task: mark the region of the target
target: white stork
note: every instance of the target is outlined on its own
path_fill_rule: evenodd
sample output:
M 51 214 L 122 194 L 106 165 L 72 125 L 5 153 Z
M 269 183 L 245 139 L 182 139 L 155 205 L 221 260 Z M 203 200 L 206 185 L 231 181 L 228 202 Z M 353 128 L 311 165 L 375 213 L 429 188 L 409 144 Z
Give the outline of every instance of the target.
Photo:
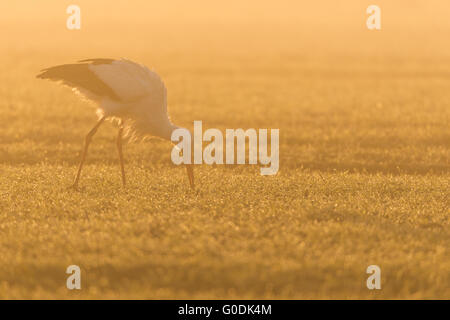
M 61 65 L 48 68 L 41 71 L 37 78 L 46 79 L 57 81 L 72 88 L 76 92 L 95 103 L 97 107 L 98 122 L 87 134 L 78 171 L 72 186 L 77 188 L 83 166 L 91 139 L 103 122 L 107 119 L 117 120 L 119 125 L 117 144 L 122 176 L 122 182 L 125 187 L 126 183 L 122 149 L 122 139 L 124 135 L 134 139 L 143 138 L 149 136 L 155 136 L 171 141 L 171 135 L 174 130 L 180 128 L 171 122 L 167 112 L 167 90 L 159 75 L 140 64 L 124 59 L 117 60 L 111 59 L 89 59 L 79 61 L 78 63 Z M 190 186 L 194 189 L 194 179 L 192 165 L 186 164 Z

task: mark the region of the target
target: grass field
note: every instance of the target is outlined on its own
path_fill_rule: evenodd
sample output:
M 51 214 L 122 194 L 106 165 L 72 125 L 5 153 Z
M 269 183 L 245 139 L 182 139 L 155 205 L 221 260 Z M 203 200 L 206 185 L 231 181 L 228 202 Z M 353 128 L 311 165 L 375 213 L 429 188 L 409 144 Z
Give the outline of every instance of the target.
M 443 1 L 395 2 L 377 1 L 383 11 L 383 30 L 370 32 L 365 26 L 365 9 L 370 3 L 325 1 L 327 5 L 282 1 L 275 7 L 268 2 L 242 4 L 231 0 L 221 5 L 198 1 L 155 5 L 140 1 L 115 3 L 78 1 L 82 11 L 82 30 L 66 31 L 66 3 L 0 4 L 0 120 L 0 298 L 94 298 L 145 299 L 175 298 L 376 299 L 425 298 L 448 299 L 450 295 L 449 215 L 450 163 L 450 46 L 446 43 L 450 22 L 434 18 L 450 9 Z M 170 160 L 171 144 L 157 139 L 124 146 L 128 187 L 122 188 L 115 142 L 116 128 L 109 123 L 101 127 L 92 144 L 80 183 L 81 191 L 69 190 L 80 156 L 83 138 L 96 121 L 95 111 L 65 88 L 33 78 L 41 68 L 87 58 L 123 56 L 144 63 L 160 73 L 168 88 L 169 110 L 174 122 L 190 128 L 194 120 L 202 120 L 205 128 L 280 128 L 280 170 L 276 176 L 260 176 L 258 166 L 195 166 L 197 191 L 190 191 L 184 169 L 174 166 Z M 66 289 L 66 266 L 78 264 L 82 271 L 82 290 Z M 382 274 L 382 290 L 366 289 L 366 267 L 379 264 Z

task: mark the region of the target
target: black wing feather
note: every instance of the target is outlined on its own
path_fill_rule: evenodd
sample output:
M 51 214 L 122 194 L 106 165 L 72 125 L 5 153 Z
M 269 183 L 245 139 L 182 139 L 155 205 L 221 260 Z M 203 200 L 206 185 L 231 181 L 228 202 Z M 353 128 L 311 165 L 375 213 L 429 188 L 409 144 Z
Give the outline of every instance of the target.
M 68 64 L 56 66 L 41 70 L 41 73 L 35 77 L 42 79 L 47 79 L 55 81 L 60 81 L 69 86 L 83 89 L 89 91 L 98 96 L 107 96 L 115 100 L 122 100 L 116 94 L 112 88 L 111 88 L 95 75 L 88 67 L 91 64 L 97 65 L 100 64 L 109 64 L 113 62 L 113 59 L 86 59 L 88 60 L 83 60 L 76 64 Z

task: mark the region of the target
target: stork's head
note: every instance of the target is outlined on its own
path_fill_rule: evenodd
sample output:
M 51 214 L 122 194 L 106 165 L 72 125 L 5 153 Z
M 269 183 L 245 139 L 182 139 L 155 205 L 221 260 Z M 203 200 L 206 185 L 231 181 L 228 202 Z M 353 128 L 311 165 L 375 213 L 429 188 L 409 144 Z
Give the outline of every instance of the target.
M 178 165 L 183 163 L 186 167 L 188 177 L 191 188 L 194 189 L 194 182 L 193 163 L 192 158 L 193 152 L 193 136 L 190 130 L 180 127 L 173 125 L 171 134 L 170 139 L 174 146 L 172 150 L 171 156 L 172 162 Z

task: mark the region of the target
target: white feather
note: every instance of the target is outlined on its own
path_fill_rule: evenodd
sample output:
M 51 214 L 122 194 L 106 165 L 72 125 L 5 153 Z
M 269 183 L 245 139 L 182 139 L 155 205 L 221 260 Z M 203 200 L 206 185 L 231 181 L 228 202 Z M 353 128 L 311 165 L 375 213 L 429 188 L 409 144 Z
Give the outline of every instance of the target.
M 118 102 L 109 98 L 105 98 L 100 102 L 99 106 L 105 116 L 119 117 L 125 120 L 128 135 L 136 138 L 140 138 L 149 135 L 159 136 L 168 139 L 174 127 L 170 121 L 167 112 L 167 93 L 165 85 L 158 74 L 139 64 L 125 59 L 117 60 L 110 64 L 89 65 L 89 69 L 99 78 L 114 91 L 116 95 L 120 97 L 122 101 Z
M 93 64 L 89 65 L 89 69 L 93 72 L 119 96 L 124 101 L 135 101 L 150 97 L 163 106 L 165 102 L 164 98 L 166 90 L 165 86 L 158 74 L 150 70 L 144 66 L 125 59 L 117 60 L 110 64 L 103 64 L 97 65 Z

